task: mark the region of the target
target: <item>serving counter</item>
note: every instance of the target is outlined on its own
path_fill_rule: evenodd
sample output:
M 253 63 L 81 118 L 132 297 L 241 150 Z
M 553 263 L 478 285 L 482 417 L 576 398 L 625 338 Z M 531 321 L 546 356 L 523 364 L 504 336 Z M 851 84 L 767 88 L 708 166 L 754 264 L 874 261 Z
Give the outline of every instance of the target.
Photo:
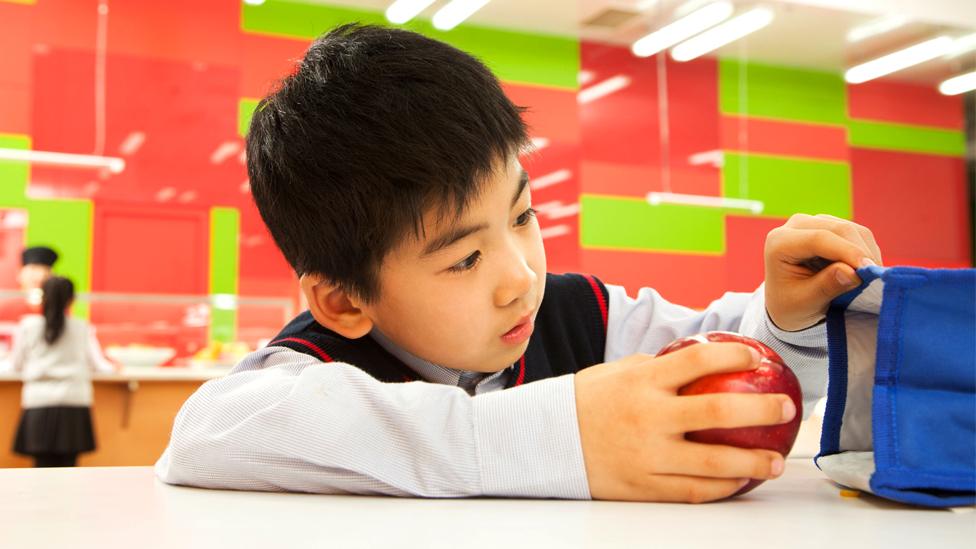
M 206 368 L 162 367 L 125 368 L 119 373 L 93 375 L 94 395 L 93 417 L 98 448 L 95 452 L 80 455 L 79 462 L 81 466 L 128 465 L 151 465 L 163 451 L 168 440 L 173 420 L 181 405 L 200 385 L 208 380 L 225 375 L 230 369 L 230 365 L 221 365 Z M 0 467 L 27 467 L 31 465 L 31 459 L 13 453 L 11 447 L 20 412 L 21 381 L 15 374 L 0 374 Z

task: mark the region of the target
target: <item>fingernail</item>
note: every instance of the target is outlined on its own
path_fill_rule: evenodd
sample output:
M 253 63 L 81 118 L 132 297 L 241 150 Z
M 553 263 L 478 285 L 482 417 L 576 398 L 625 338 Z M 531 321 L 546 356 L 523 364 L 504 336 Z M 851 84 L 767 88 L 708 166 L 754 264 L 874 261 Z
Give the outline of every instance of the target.
M 835 271 L 835 275 L 837 280 L 841 286 L 848 287 L 854 286 L 858 284 L 858 281 L 850 275 L 840 269 Z
M 771 463 L 771 472 L 772 476 L 777 477 L 783 473 L 784 469 L 784 460 L 780 457 L 776 457 Z
M 751 480 L 750 478 L 746 478 L 744 479 L 740 479 L 739 482 L 738 488 L 740 489 L 749 483 Z
M 860 263 L 860 267 L 865 267 L 876 266 L 875 262 L 869 258 L 866 257 L 861 259 Z
M 796 413 L 796 407 L 793 402 L 791 398 L 786 398 L 782 404 L 782 421 L 783 423 L 791 421 L 795 417 Z
M 760 362 L 761 358 L 759 353 L 754 347 L 749 347 L 749 349 L 751 356 L 752 363 L 754 366 L 758 366 Z

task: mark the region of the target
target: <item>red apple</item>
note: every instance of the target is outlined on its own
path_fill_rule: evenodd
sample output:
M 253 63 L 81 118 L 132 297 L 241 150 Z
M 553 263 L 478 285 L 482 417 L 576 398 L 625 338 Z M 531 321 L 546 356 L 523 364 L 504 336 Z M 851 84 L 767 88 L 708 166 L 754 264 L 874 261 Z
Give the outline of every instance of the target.
M 714 331 L 678 339 L 663 348 L 657 356 L 667 354 L 692 345 L 713 342 L 735 342 L 745 344 L 757 350 L 760 355 L 760 366 L 754 370 L 710 375 L 698 379 L 679 389 L 678 395 L 695 395 L 713 393 L 779 393 L 789 395 L 796 407 L 796 417 L 788 423 L 771 426 L 761 426 L 730 429 L 711 429 L 686 433 L 686 439 L 700 443 L 719 444 L 744 448 L 773 450 L 787 457 L 795 441 L 802 416 L 802 392 L 797 378 L 777 353 L 764 344 L 754 339 L 734 333 Z M 734 495 L 746 493 L 764 481 L 754 478 Z

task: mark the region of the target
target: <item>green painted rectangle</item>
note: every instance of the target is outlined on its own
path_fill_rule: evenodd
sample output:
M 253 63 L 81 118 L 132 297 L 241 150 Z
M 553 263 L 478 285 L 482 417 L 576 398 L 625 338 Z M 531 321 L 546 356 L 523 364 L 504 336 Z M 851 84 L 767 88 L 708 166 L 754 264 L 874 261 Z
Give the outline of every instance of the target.
M 210 210 L 210 294 L 236 294 L 238 290 L 239 236 L 240 214 L 236 208 L 216 207 Z
M 415 31 L 450 44 L 479 58 L 503 81 L 535 84 L 576 90 L 579 65 L 579 41 L 574 37 L 535 34 L 463 24 L 450 31 L 438 31 L 427 21 L 417 19 L 401 27 Z M 354 22 L 392 26 L 381 12 L 344 7 L 270 0 L 258 6 L 242 3 L 241 27 L 245 31 L 306 39 L 312 39 L 339 25 Z
M 257 99 L 241 98 L 238 105 L 238 132 L 240 137 L 246 137 L 253 114 L 257 107 L 259 102 Z
M 824 213 L 848 219 L 852 216 L 851 175 L 849 164 L 843 163 L 726 152 L 722 171 L 723 195 L 727 197 L 759 200 L 764 203 L 763 216 L 788 217 L 795 213 L 819 214 Z
M 757 63 L 743 62 L 733 59 L 721 59 L 719 65 L 719 92 L 720 112 L 727 114 L 745 114 L 751 116 L 797 121 L 842 125 L 846 122 L 847 111 L 846 88 L 842 75 L 829 72 L 774 66 Z
M 28 207 L 28 221 L 25 246 L 40 245 L 50 246 L 58 252 L 59 258 L 53 270 L 57 274 L 70 278 L 73 282 L 77 292 L 88 292 L 91 288 L 91 270 L 93 206 L 90 200 L 31 200 Z M 80 301 L 75 304 L 73 311 L 74 315 L 83 318 L 89 318 L 89 303 Z
M 582 195 L 581 200 L 580 227 L 582 247 L 632 250 L 722 253 L 725 248 L 725 229 L 724 218 L 726 213 L 724 209 L 669 204 L 651 205 L 643 199 L 594 195 Z
M 0 207 L 7 208 L 24 208 L 27 204 L 26 191 L 30 174 L 30 164 L 24 161 L 0 160 Z M 29 136 L 17 134 L 6 134 L 0 133 L 0 148 L 17 149 L 22 149 L 26 150 L 31 148 L 31 140 Z
M 965 156 L 965 135 L 962 131 L 892 123 L 850 119 L 848 123 L 848 140 L 850 145 L 855 147 L 892 150 L 928 154 L 952 156 Z
M 211 295 L 218 294 L 236 295 L 238 291 L 239 273 L 239 239 L 240 213 L 236 208 L 216 207 L 210 210 L 210 269 L 209 290 Z M 233 342 L 236 336 L 237 316 L 237 309 L 221 309 L 211 305 L 210 340 Z
M 211 307 L 211 314 L 209 334 L 209 339 L 213 341 L 219 341 L 227 343 L 232 342 L 236 340 L 237 310 L 228 310 Z

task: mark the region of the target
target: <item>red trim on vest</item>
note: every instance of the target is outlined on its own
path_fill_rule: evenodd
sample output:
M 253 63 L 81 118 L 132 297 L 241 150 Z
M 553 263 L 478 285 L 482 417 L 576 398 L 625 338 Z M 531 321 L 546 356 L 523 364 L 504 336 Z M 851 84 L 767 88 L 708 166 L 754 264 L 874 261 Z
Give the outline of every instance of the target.
M 594 294 L 598 302 L 601 312 L 604 329 L 605 331 L 607 330 L 608 314 L 606 301 L 600 288 L 594 277 L 587 275 L 582 275 L 589 283 Z
M 268 344 L 269 347 L 282 342 L 294 342 L 305 346 L 313 351 L 325 362 L 333 362 L 334 360 L 323 350 L 312 342 L 299 338 L 289 337 L 274 341 Z
M 519 361 L 519 373 L 516 381 L 514 386 L 518 386 L 522 384 L 524 380 L 525 372 L 525 356 L 523 355 Z

